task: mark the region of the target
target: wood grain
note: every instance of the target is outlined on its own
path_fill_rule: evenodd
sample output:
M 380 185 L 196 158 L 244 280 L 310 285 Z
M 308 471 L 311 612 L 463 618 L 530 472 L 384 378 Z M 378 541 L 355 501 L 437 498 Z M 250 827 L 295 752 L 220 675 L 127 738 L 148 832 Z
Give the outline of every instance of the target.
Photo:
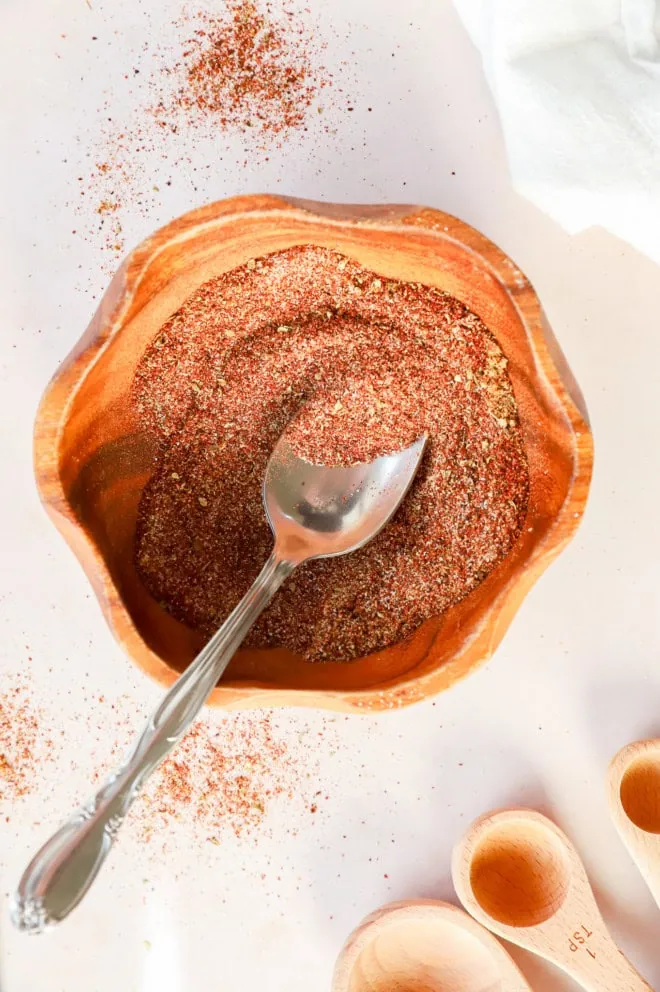
M 403 706 L 444 690 L 488 658 L 496 648 L 528 589 L 574 534 L 586 502 L 592 467 L 592 440 L 581 396 L 546 323 L 531 285 L 511 260 L 476 230 L 439 211 L 407 206 L 358 207 L 308 203 L 267 196 L 249 196 L 215 203 L 188 214 L 154 234 L 127 257 L 111 283 L 88 330 L 54 376 L 42 400 L 35 424 L 35 469 L 41 499 L 88 574 L 114 636 L 139 666 L 164 685 L 170 685 L 202 646 L 199 635 L 171 618 L 146 592 L 134 569 L 132 548 L 138 502 L 153 465 L 152 448 L 127 400 L 134 369 L 154 333 L 202 283 L 256 256 L 302 243 L 338 249 L 386 278 L 418 281 L 448 290 L 479 315 L 497 337 L 508 357 L 529 463 L 531 492 L 527 524 L 509 556 L 471 595 L 441 618 L 430 619 L 404 642 L 349 664 L 310 665 L 286 650 L 239 651 L 210 702 L 230 708 L 295 704 L 356 711 L 382 710 Z
M 499 936 L 548 960 L 563 970 L 590 992 L 649 992 L 649 987 L 612 940 L 599 911 L 583 865 L 573 845 L 558 827 L 544 816 L 531 810 L 515 809 L 492 812 L 475 822 L 454 851 L 452 871 L 456 891 L 465 908 L 481 923 Z
M 611 763 L 608 776 L 608 803 L 616 828 L 648 885 L 656 902 L 660 907 L 660 739 L 651 739 L 631 743 L 618 752 Z
M 396 902 L 383 907 L 366 918 L 347 940 L 336 964 L 331 992 L 530 992 L 529 985 L 505 949 L 488 931 L 457 907 L 439 901 L 420 900 Z

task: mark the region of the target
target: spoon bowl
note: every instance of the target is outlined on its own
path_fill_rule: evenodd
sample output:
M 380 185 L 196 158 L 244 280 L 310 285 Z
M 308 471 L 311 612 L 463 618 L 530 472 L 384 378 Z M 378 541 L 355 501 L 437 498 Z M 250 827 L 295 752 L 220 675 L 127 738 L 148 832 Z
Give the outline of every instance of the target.
M 610 811 L 616 828 L 647 883 L 656 902 L 660 907 L 660 739 L 648 739 L 629 744 L 619 751 L 610 764 L 608 776 L 608 799 Z
M 276 536 L 276 552 L 295 564 L 311 558 L 333 557 L 354 551 L 368 542 L 385 526 L 400 504 L 411 483 L 421 459 L 426 441 L 425 435 L 403 451 L 382 456 L 369 463 L 362 463 L 347 467 L 326 467 L 315 465 L 298 457 L 287 442 L 281 438 L 268 464 L 264 482 L 264 504 L 271 528 Z
M 434 900 L 396 902 L 383 907 L 366 918 L 347 940 L 337 962 L 332 986 L 333 992 L 530 992 L 527 982 L 505 949 L 490 933 L 457 907 Z
M 475 849 L 470 868 L 470 886 L 483 911 L 503 925 L 528 928 L 544 923 L 556 914 L 564 903 L 570 887 L 570 867 L 563 845 L 552 832 L 532 821 L 526 823 L 523 830 L 516 821 L 505 820 L 494 824 Z

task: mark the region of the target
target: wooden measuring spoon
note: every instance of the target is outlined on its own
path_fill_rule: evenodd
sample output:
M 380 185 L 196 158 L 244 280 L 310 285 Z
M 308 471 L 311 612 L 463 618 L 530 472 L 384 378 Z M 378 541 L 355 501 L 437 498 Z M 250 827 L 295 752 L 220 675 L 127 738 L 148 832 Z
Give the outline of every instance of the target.
M 332 986 L 333 992 L 531 992 L 529 985 L 505 949 L 493 936 L 459 908 L 439 901 L 422 900 L 391 903 L 368 916 L 348 938 L 337 961 Z
M 652 739 L 632 743 L 620 750 L 611 762 L 608 775 L 608 802 L 615 826 L 647 883 L 656 902 L 660 907 L 660 740 Z
M 476 821 L 454 851 L 452 871 L 455 888 L 465 908 L 491 931 L 555 964 L 590 991 L 649 992 L 650 988 L 624 956 L 612 939 L 599 912 L 583 865 L 573 845 L 556 825 L 539 813 L 522 808 L 490 813 Z

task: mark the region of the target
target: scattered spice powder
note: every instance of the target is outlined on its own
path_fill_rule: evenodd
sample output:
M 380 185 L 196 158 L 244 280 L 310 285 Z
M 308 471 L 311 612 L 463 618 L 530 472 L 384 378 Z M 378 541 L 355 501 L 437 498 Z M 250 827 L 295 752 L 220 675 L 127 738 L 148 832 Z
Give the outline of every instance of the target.
M 213 162 L 231 154 L 241 168 L 268 161 L 272 153 L 309 129 L 335 134 L 325 119 L 326 113 L 351 104 L 345 88 L 323 64 L 326 47 L 309 10 L 293 4 L 272 3 L 268 0 L 226 0 L 212 11 L 188 5 L 172 26 L 175 39 L 166 43 L 149 37 L 135 50 L 134 63 L 124 75 L 128 101 L 136 110 L 122 120 L 116 117 L 118 101 L 112 92 L 99 110 L 101 131 L 89 156 L 93 164 L 76 177 L 79 196 L 77 213 L 84 219 L 81 233 L 115 257 L 125 249 L 124 212 L 149 217 L 160 203 L 165 190 L 177 177 L 196 193 L 205 176 L 212 176 L 216 167 L 211 161 L 202 164 L 209 156 L 208 140 L 213 142 Z M 344 64 L 337 69 L 344 76 L 353 71 Z
M 39 712 L 33 700 L 29 677 L 22 675 L 16 675 L 4 680 L 0 693 L 0 814 L 6 816 L 14 800 L 30 793 L 34 788 L 42 758 L 39 740 Z
M 321 773 L 320 753 L 335 754 L 338 744 L 334 718 L 315 720 L 312 725 L 302 718 L 295 722 L 295 731 L 288 720 L 281 725 L 269 710 L 255 710 L 232 714 L 204 714 L 178 745 L 175 752 L 157 769 L 131 811 L 126 826 L 127 834 L 140 844 L 149 845 L 150 855 L 158 858 L 169 851 L 173 827 L 181 825 L 191 843 L 221 845 L 229 838 L 255 841 L 269 834 L 268 819 L 278 801 L 286 802 L 290 833 L 297 832 L 301 812 L 309 812 L 311 802 L 320 811 L 319 777 Z M 5 674 L 0 685 L 0 820 L 10 822 L 17 800 L 38 790 L 52 789 L 56 771 L 65 757 L 60 746 L 56 746 L 47 729 L 57 727 L 57 712 L 43 712 L 36 704 L 29 674 Z M 150 706 L 124 694 L 108 702 L 104 696 L 90 694 L 78 729 L 87 735 L 90 744 L 83 755 L 79 750 L 66 757 L 65 765 L 74 773 L 84 772 L 79 793 L 64 800 L 60 816 L 67 816 L 70 801 L 81 803 L 89 800 L 88 765 L 92 762 L 92 788 L 98 789 L 112 771 L 116 770 L 135 739 L 135 733 L 148 714 Z M 62 790 L 58 787 L 51 801 L 60 803 Z
M 288 831 L 294 834 L 301 824 L 301 814 L 308 814 L 312 803 L 320 813 L 323 799 L 328 800 L 327 788 L 318 792 L 322 771 L 320 755 L 336 755 L 339 744 L 336 718 L 318 718 L 310 723 L 301 715 L 292 723 L 290 719 L 279 722 L 273 711 L 256 709 L 244 712 L 223 714 L 205 712 L 151 778 L 130 813 L 126 825 L 127 835 L 139 844 L 149 846 L 150 854 L 158 858 L 177 842 L 172 831 L 183 829 L 188 840 L 198 845 L 220 845 L 234 838 L 250 843 L 269 835 L 269 821 L 279 802 L 286 804 Z M 149 706 L 124 695 L 108 705 L 90 707 L 88 730 L 107 754 L 101 760 L 93 753 L 93 784 L 97 789 L 111 771 L 115 770 L 134 740 L 135 731 L 148 715 Z M 86 790 L 77 799 L 81 802 L 88 798 Z M 107 753 L 108 740 L 112 741 L 111 751 Z
M 148 842 L 174 821 L 186 821 L 199 839 L 219 844 L 228 831 L 237 837 L 248 836 L 261 826 L 273 801 L 281 796 L 290 801 L 301 788 L 301 775 L 304 763 L 274 727 L 271 714 L 256 711 L 227 716 L 219 726 L 204 718 L 197 722 L 176 749 L 155 774 L 131 818 L 141 840 Z
M 329 82 L 328 74 L 311 56 L 312 46 L 318 48 L 304 22 L 291 11 L 276 16 L 271 3 L 252 0 L 225 0 L 225 13 L 219 14 L 200 11 L 194 16 L 195 30 L 185 43 L 181 60 L 166 71 L 181 80 L 174 90 L 160 97 L 153 111 L 160 123 L 176 130 L 183 116 L 185 124 L 194 126 L 207 125 L 242 133 L 253 128 L 262 136 L 282 136 L 304 127 L 309 109 L 319 93 Z
M 262 508 L 261 487 L 268 457 L 284 430 L 300 455 L 314 462 L 349 465 L 407 445 L 424 432 L 430 437 L 424 461 L 403 506 L 388 527 L 364 548 L 346 557 L 308 563 L 296 571 L 252 630 L 246 643 L 255 647 L 284 646 L 312 661 L 352 660 L 404 639 L 429 617 L 438 616 L 471 592 L 508 554 L 522 527 L 529 497 L 527 464 L 506 357 L 481 320 L 457 300 L 433 287 L 387 280 L 333 251 L 303 245 L 252 261 L 203 285 L 158 332 L 137 367 L 131 398 L 142 426 L 161 440 L 157 466 L 141 497 L 135 547 L 136 565 L 147 588 L 177 619 L 210 635 L 245 593 L 269 554 L 273 542 Z

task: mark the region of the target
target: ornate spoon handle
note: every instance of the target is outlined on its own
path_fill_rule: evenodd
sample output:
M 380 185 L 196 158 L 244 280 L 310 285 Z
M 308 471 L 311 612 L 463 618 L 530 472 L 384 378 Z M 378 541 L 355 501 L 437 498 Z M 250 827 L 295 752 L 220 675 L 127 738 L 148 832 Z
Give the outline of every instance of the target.
M 53 835 L 36 854 L 22 876 L 11 907 L 12 920 L 19 930 L 35 933 L 64 919 L 88 891 L 106 858 L 127 812 L 152 772 L 173 749 L 194 721 L 249 629 L 295 566 L 279 557 L 273 552 L 252 587 L 190 666 L 176 681 L 150 719 L 124 764 L 110 776 L 94 797 Z

